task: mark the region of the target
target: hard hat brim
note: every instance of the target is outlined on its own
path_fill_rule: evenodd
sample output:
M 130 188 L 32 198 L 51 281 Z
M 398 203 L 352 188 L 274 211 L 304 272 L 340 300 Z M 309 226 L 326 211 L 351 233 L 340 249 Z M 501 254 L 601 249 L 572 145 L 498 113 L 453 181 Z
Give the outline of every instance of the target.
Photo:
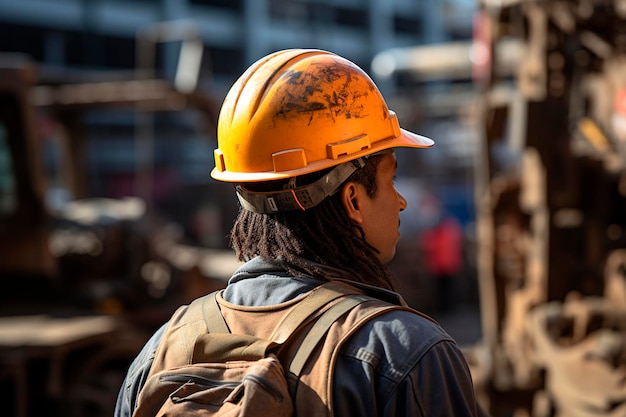
M 393 147 L 401 146 L 405 146 L 417 148 L 427 148 L 431 147 L 436 143 L 431 139 L 421 135 L 416 134 L 402 128 L 400 128 L 401 134 L 394 142 L 395 143 L 402 142 L 402 145 L 398 144 L 394 144 Z
M 269 181 L 274 180 L 289 178 L 324 169 L 357 159 L 387 149 L 399 147 L 418 148 L 420 149 L 432 147 L 435 143 L 432 139 L 400 128 L 400 135 L 387 139 L 376 142 L 372 147 L 353 154 L 348 157 L 341 157 L 336 160 L 327 159 L 309 164 L 305 170 L 298 169 L 298 170 L 278 172 L 245 172 L 241 173 L 229 171 L 220 172 L 216 167 L 211 172 L 212 178 L 221 181 L 237 183 Z

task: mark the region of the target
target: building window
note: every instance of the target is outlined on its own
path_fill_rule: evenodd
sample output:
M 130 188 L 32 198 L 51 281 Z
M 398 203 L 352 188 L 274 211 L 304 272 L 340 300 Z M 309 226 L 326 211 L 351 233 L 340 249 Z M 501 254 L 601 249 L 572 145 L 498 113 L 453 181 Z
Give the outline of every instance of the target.
M 207 6 L 216 7 L 227 9 L 235 11 L 239 11 L 243 10 L 243 0 L 190 0 L 191 4 Z
M 394 28 L 395 32 L 399 33 L 416 35 L 420 35 L 422 32 L 422 26 L 421 21 L 415 18 L 399 16 L 394 17 Z
M 368 25 L 368 13 L 364 10 L 358 10 L 346 8 L 335 8 L 335 20 L 338 25 L 347 26 L 358 28 L 367 29 Z

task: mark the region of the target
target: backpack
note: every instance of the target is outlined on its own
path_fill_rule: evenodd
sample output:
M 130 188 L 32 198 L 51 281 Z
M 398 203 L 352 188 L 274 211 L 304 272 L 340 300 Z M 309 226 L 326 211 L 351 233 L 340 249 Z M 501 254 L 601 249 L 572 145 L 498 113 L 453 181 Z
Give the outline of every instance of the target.
M 390 310 L 399 309 L 411 310 L 405 306 L 390 304 L 365 295 L 361 290 L 340 281 L 332 281 L 321 285 L 302 297 L 277 307 L 257 307 L 249 311 L 240 311 L 222 298 L 221 291 L 214 292 L 178 309 L 167 325 L 145 384 L 140 393 L 133 417 L 176 416 L 247 416 L 253 417 L 310 416 L 332 416 L 332 385 L 334 364 L 341 344 L 368 320 Z

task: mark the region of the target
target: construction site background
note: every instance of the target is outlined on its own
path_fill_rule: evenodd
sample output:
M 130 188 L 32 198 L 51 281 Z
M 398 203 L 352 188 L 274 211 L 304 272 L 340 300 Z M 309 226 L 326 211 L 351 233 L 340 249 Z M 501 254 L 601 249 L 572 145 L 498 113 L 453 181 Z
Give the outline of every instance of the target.
M 618 0 L 487 0 L 462 2 L 240 1 L 131 2 L 125 10 L 121 2 L 68 0 L 50 5 L 48 24 L 40 10 L 27 17 L 21 15 L 35 0 L 0 5 L 0 118 L 0 278 L 0 384 L 8 415 L 109 416 L 126 368 L 148 337 L 178 305 L 222 286 L 237 266 L 226 237 L 238 206 L 231 187 L 210 180 L 217 114 L 227 85 L 255 58 L 282 47 L 315 47 L 334 50 L 369 70 L 404 127 L 436 139 L 436 147 L 420 153 L 398 151 L 399 166 L 397 186 L 410 205 L 403 214 L 397 256 L 389 266 L 406 301 L 438 320 L 462 346 L 470 363 L 480 401 L 493 417 L 626 416 L 626 123 L 626 2 Z M 122 37 L 143 16 L 157 16 L 159 11 L 171 19 L 149 21 Z M 114 57 L 115 67 L 103 68 L 105 57 Z M 78 26 L 69 30 L 58 27 L 64 20 Z M 70 65 L 83 59 L 100 65 Z M 111 37 L 103 22 L 119 32 Z M 190 11 L 206 24 L 199 28 Z

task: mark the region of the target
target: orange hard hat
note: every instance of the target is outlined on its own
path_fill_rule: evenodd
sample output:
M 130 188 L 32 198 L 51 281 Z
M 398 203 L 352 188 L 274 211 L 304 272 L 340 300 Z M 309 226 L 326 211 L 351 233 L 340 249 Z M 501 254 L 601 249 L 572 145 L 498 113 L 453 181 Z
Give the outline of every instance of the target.
M 287 179 L 329 168 L 395 147 L 427 148 L 433 145 L 432 140 L 400 128 L 396 114 L 389 110 L 379 90 L 369 76 L 358 66 L 346 59 L 327 51 L 306 49 L 289 49 L 273 53 L 257 61 L 236 81 L 225 98 L 218 120 L 218 147 L 214 152 L 216 165 L 211 174 L 214 179 L 227 182 L 242 183 Z

